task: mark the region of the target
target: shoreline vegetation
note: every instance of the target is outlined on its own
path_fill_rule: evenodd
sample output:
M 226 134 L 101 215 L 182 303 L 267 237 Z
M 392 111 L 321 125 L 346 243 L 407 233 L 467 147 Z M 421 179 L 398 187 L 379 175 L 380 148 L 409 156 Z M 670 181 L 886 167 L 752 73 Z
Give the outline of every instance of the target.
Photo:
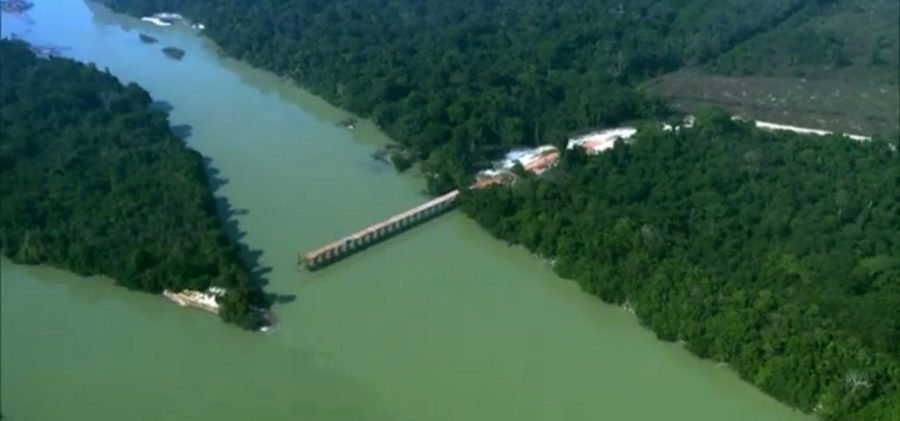
M 760 0 L 751 5 L 741 0 L 676 5 L 652 0 L 630 2 L 567 0 L 557 2 L 502 0 L 496 2 L 420 0 L 417 7 L 404 0 L 388 0 L 381 4 L 359 5 L 350 0 L 335 0 L 316 7 L 304 0 L 286 0 L 275 4 L 209 0 L 101 0 L 114 10 L 143 17 L 163 10 L 174 10 L 190 19 L 201 19 L 211 26 L 203 33 L 217 44 L 223 53 L 292 80 L 298 85 L 361 118 L 370 118 L 404 149 L 411 162 L 419 163 L 432 195 L 470 184 L 473 175 L 509 150 L 565 141 L 573 132 L 592 128 L 613 127 L 635 120 L 669 118 L 673 111 L 658 97 L 639 88 L 643 82 L 679 69 L 711 63 L 796 16 L 821 14 L 834 2 L 846 3 L 851 0 Z M 797 66 L 830 66 L 806 55 L 796 56 Z
M 343 119 L 336 123 L 336 126 L 344 128 L 348 130 L 355 130 L 356 126 L 358 122 L 356 118 L 352 117 L 348 117 Z
M 19 14 L 23 13 L 29 10 L 33 7 L 33 3 L 25 0 L 0 0 L 0 11 L 5 12 L 3 13 Z
M 566 150 L 557 168 L 538 178 L 525 174 L 511 187 L 498 185 L 462 195 L 461 209 L 494 236 L 525 248 L 549 262 L 559 276 L 576 281 L 583 290 L 633 313 L 662 340 L 679 343 L 695 355 L 729 366 L 744 379 L 787 404 L 829 420 L 888 420 L 900 411 L 900 284 L 900 154 L 900 135 L 859 141 L 847 137 L 764 130 L 713 108 L 698 115 L 693 127 L 667 131 L 645 126 L 633 139 L 591 158 L 577 150 Z
M 587 292 L 631 309 L 660 339 L 681 342 L 699 357 L 725 362 L 745 380 L 787 404 L 829 420 L 884 420 L 900 411 L 898 245 L 899 184 L 896 135 L 856 144 L 838 136 L 817 137 L 766 133 L 707 110 L 695 128 L 664 133 L 644 129 L 634 142 L 593 157 L 565 152 L 559 167 L 540 179 L 526 176 L 512 188 L 495 187 L 463 195 L 463 210 L 494 235 L 553 260 L 560 276 L 577 280 Z M 639 120 L 672 119 L 667 103 L 638 89 L 639 84 L 671 71 L 710 63 L 799 14 L 809 14 L 847 0 L 761 0 L 752 4 L 740 0 L 676 5 L 647 1 L 498 2 L 422 0 L 417 6 L 401 0 L 388 0 L 378 5 L 336 0 L 324 4 L 287 0 L 276 4 L 212 0 L 101 0 L 115 10 L 141 17 L 168 8 L 211 23 L 205 33 L 228 55 L 283 76 L 353 114 L 374 120 L 401 147 L 408 164 L 420 162 L 432 194 L 468 184 L 476 172 L 513 147 L 565 142 L 571 132 Z M 805 66 L 819 65 L 807 56 L 791 58 Z
M 215 290 L 221 320 L 255 331 L 269 324 L 265 313 L 271 301 L 254 281 L 225 232 L 218 215 L 201 156 L 172 133 L 166 113 L 153 109 L 150 95 L 135 84 L 122 85 L 117 78 L 90 65 L 63 58 L 39 58 L 28 44 L 15 40 L 0 40 L 0 54 L 3 58 L 2 80 L 9 81 L 2 90 L 2 129 L 0 141 L 0 252 L 16 263 L 51 265 L 83 276 L 102 275 L 127 288 L 154 293 Z
M 524 178 L 512 188 L 496 187 L 463 195 L 463 210 L 493 234 L 554 260 L 556 273 L 579 282 L 586 291 L 630 309 L 663 340 L 680 341 L 697 356 L 729 364 L 744 379 L 785 403 L 825 419 L 883 420 L 900 411 L 900 371 L 898 367 L 897 238 L 886 238 L 873 228 L 896 229 L 898 176 L 887 165 L 896 165 L 896 137 L 848 145 L 846 138 L 767 134 L 708 110 L 698 129 L 666 134 L 645 131 L 637 142 L 594 157 L 566 152 L 560 166 L 543 179 Z M 561 147 L 574 132 L 638 121 L 677 121 L 666 102 L 639 87 L 654 77 L 689 67 L 714 68 L 720 57 L 736 58 L 746 45 L 792 19 L 826 13 L 833 4 L 846 5 L 852 1 L 778 0 L 669 3 L 565 0 L 552 2 L 408 1 L 388 0 L 375 6 L 336 0 L 312 7 L 302 0 L 285 0 L 277 5 L 209 0 L 101 0 L 115 10 L 139 16 L 170 8 L 211 23 L 206 33 L 224 53 L 284 77 L 354 115 L 370 118 L 401 146 L 404 168 L 418 161 L 432 195 L 470 184 L 472 176 L 511 149 L 552 143 Z M 800 54 L 788 58 L 792 66 L 829 68 L 818 56 Z M 782 174 L 803 192 L 794 194 L 771 177 L 770 169 L 796 169 Z M 841 157 L 851 158 L 860 175 L 841 165 Z M 720 173 L 738 194 L 721 190 Z M 825 174 L 849 176 L 832 189 L 835 179 Z M 692 174 L 689 163 L 709 171 Z M 734 65 L 751 74 L 752 69 L 735 60 Z M 828 34 L 799 36 L 816 41 Z M 821 167 L 819 155 L 834 168 Z

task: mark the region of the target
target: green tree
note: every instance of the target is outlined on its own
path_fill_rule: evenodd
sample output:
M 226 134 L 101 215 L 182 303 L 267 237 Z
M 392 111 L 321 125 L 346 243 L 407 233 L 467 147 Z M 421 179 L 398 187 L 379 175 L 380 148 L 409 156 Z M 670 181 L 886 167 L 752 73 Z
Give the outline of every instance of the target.
M 104 275 L 129 288 L 158 293 L 165 289 L 205 289 L 213 285 L 228 288 L 228 298 L 223 304 L 223 319 L 253 329 L 263 321 L 260 313 L 252 308 L 268 306 L 266 298 L 252 281 L 237 252 L 222 230 L 199 153 L 190 150 L 171 131 L 165 114 L 152 109 L 150 95 L 135 84 L 123 85 L 109 74 L 68 59 L 39 59 L 23 42 L 2 40 L 0 44 L 0 78 L 5 82 L 0 90 L 0 197 L 0 236 L 3 254 L 16 262 L 53 265 L 84 275 Z

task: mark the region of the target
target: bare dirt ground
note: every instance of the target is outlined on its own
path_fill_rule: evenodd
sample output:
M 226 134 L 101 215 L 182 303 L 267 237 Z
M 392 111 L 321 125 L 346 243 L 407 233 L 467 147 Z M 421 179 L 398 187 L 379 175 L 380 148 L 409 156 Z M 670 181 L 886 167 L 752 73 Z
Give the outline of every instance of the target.
M 869 135 L 898 129 L 900 125 L 900 27 L 897 20 L 900 15 L 900 3 L 895 0 L 837 0 L 830 5 L 810 14 L 802 13 L 774 28 L 750 39 L 711 61 L 707 66 L 684 69 L 653 79 L 644 85 L 645 89 L 670 99 L 675 107 L 689 112 L 703 105 L 714 105 L 750 118 L 788 124 Z
M 689 112 L 703 106 L 714 105 L 749 118 L 802 126 L 869 135 L 897 129 L 900 125 L 900 97 L 897 86 L 867 79 L 839 75 L 825 79 L 809 79 L 789 77 L 739 76 L 721 76 L 707 74 L 698 69 L 686 69 L 657 78 L 644 85 L 645 89 L 669 99 L 674 107 Z

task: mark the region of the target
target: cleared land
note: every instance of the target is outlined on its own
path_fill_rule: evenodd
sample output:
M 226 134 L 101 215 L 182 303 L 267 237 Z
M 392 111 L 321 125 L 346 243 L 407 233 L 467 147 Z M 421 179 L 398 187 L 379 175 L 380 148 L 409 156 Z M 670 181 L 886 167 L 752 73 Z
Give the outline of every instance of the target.
M 870 135 L 900 128 L 900 97 L 898 93 L 898 74 L 900 67 L 900 36 L 897 19 L 900 14 L 900 4 L 894 0 L 837 1 L 832 5 L 803 10 L 773 29 L 757 35 L 702 66 L 684 69 L 655 78 L 644 85 L 645 89 L 671 99 L 675 107 L 689 111 L 705 105 L 716 105 L 752 118 Z

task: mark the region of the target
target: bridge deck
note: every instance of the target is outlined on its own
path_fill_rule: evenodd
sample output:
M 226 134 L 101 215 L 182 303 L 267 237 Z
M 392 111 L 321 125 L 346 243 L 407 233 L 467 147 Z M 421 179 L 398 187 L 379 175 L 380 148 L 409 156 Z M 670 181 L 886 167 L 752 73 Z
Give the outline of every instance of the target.
M 424 203 L 401 213 L 395 215 L 387 219 L 357 231 L 342 239 L 335 241 L 317 249 L 309 252 L 304 255 L 304 259 L 309 260 L 315 259 L 315 257 L 331 249 L 339 247 L 347 241 L 361 238 L 366 235 L 377 231 L 390 225 L 442 203 L 455 200 L 459 193 L 458 189 Z
M 384 229 L 388 229 L 393 225 L 418 214 L 445 203 L 455 201 L 459 194 L 459 190 L 454 190 L 422 204 L 355 232 L 343 238 L 306 253 L 302 257 L 303 261 L 307 263 L 314 262 L 320 257 L 332 250 L 339 249 L 349 241 L 364 239 L 367 235 L 379 232 Z M 557 151 L 545 154 L 524 166 L 526 170 L 539 173 L 555 162 L 559 156 Z M 494 184 L 503 182 L 504 176 L 495 176 L 480 180 L 470 186 L 469 189 L 478 189 Z

